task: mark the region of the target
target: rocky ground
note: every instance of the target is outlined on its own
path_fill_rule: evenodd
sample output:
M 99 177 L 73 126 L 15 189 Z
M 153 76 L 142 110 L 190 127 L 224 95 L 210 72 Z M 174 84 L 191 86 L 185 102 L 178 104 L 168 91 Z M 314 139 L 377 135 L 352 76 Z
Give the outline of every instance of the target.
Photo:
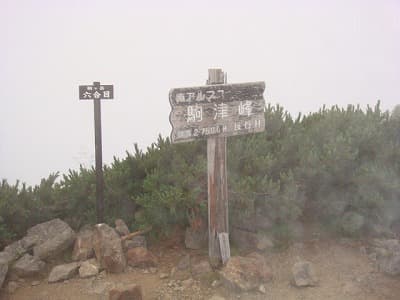
M 283 299 L 287 300 L 316 299 L 377 299 L 400 299 L 400 273 L 399 266 L 400 242 L 395 239 L 361 241 L 357 240 L 330 238 L 319 235 L 303 241 L 290 244 L 286 249 L 272 249 L 261 251 L 256 254 L 248 252 L 242 252 L 232 249 L 232 258 L 225 268 L 216 272 L 212 271 L 207 263 L 207 250 L 188 250 L 184 243 L 177 240 L 161 242 L 148 248 L 150 255 L 146 253 L 147 262 L 133 260 L 133 254 L 127 255 L 127 264 L 124 271 L 115 273 L 101 271 L 89 276 L 82 276 L 81 271 L 70 262 L 63 271 L 77 270 L 64 278 L 53 270 L 61 261 L 52 260 L 39 272 L 26 276 L 20 276 L 10 271 L 5 280 L 0 295 L 0 299 L 9 300 L 113 299 L 110 295 L 111 290 L 123 289 L 134 284 L 139 287 L 144 299 L 211 299 L 215 300 L 230 299 Z M 70 257 L 63 257 L 63 263 L 70 261 Z M 131 249 L 143 249 L 142 245 Z M 43 251 L 38 251 L 44 256 Z
M 228 289 L 219 281 L 218 276 L 214 276 L 198 279 L 189 278 L 185 279 L 177 279 L 170 273 L 187 253 L 192 257 L 206 257 L 206 253 L 197 251 L 190 251 L 183 248 L 161 248 L 151 249 L 160 259 L 159 267 L 150 269 L 129 268 L 125 273 L 117 274 L 107 274 L 103 272 L 95 277 L 85 279 L 75 278 L 59 283 L 48 283 L 46 277 L 38 277 L 18 280 L 15 291 L 8 291 L 9 285 L 3 289 L 0 298 L 6 300 L 31 300 L 108 299 L 108 291 L 113 287 L 134 283 L 141 286 L 143 293 L 144 299 L 275 299 L 299 300 L 304 299 L 377 299 L 400 299 L 400 278 L 390 276 L 380 272 L 376 263 L 367 256 L 364 243 L 345 240 L 319 240 L 306 243 L 299 243 L 292 245 L 288 250 L 265 254 L 266 260 L 270 267 L 273 275 L 272 281 L 262 285 L 254 291 L 238 293 Z M 293 285 L 292 265 L 301 260 L 310 261 L 314 267 L 318 281 L 315 286 L 299 288 Z

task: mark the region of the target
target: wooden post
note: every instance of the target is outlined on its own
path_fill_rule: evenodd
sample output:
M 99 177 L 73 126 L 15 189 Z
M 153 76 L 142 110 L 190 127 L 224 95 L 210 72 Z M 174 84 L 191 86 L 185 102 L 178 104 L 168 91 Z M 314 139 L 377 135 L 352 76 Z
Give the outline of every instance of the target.
M 209 236 L 209 254 L 210 264 L 214 267 L 218 267 L 226 262 L 230 255 L 228 232 L 229 232 L 228 211 L 227 173 L 226 162 L 226 137 L 211 137 L 207 139 L 208 180 L 208 214 Z M 207 81 L 207 85 L 216 84 L 221 84 L 226 83 L 224 74 L 221 69 L 209 69 L 209 77 Z M 228 239 L 228 243 L 226 243 L 226 239 Z M 224 240 L 225 242 L 219 242 Z
M 102 162 L 102 146 L 101 123 L 101 99 L 94 99 L 94 114 L 95 136 L 95 149 L 96 171 L 96 207 L 97 223 L 104 223 L 104 184 Z M 94 86 L 98 86 L 101 84 L 98 82 L 94 82 Z

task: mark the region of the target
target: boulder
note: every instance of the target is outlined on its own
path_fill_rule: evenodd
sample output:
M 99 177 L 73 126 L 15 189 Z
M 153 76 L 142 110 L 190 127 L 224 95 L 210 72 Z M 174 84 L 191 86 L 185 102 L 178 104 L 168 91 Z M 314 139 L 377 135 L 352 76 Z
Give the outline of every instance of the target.
M 23 256 L 18 260 L 17 261 L 12 268 L 12 272 L 16 274 L 17 276 L 22 277 L 28 277 L 38 275 L 44 268 L 46 264 L 38 258 L 29 254 L 26 254 Z
M 126 254 L 127 261 L 130 266 L 135 267 L 147 268 L 152 267 L 156 267 L 157 265 L 157 259 L 150 251 L 143 247 L 137 247 L 135 248 L 129 249 Z
M 81 229 L 77 235 L 74 245 L 72 253 L 72 260 L 77 261 L 81 261 L 89 259 L 93 257 L 94 257 L 93 240 L 94 233 L 94 229 L 90 226 L 86 226 Z
M 7 274 L 8 270 L 8 263 L 6 264 L 0 264 L 0 288 L 1 288 L 3 284 Z
M 130 249 L 138 247 L 142 247 L 146 248 L 147 246 L 146 238 L 144 236 L 138 235 L 140 236 L 136 236 L 130 239 L 124 240 L 122 244 L 125 252 L 129 250 Z
M 116 219 L 115 222 L 115 229 L 120 236 L 124 236 L 129 234 L 130 232 L 128 227 L 125 222 L 121 219 Z
M 395 253 L 390 255 L 389 256 L 378 259 L 378 265 L 380 270 L 385 273 L 392 276 L 396 276 L 400 275 L 400 251 L 399 253 Z
M 269 282 L 272 278 L 272 274 L 270 268 L 266 264 L 264 257 L 255 253 L 253 253 L 245 257 L 237 256 L 231 257 L 225 266 L 219 272 L 222 282 L 226 288 L 234 291 L 241 292 L 253 290 L 257 289 L 261 284 Z
M 17 259 L 21 257 L 25 254 L 30 250 L 32 249 L 35 243 L 35 239 L 31 237 L 27 236 L 22 239 L 12 243 L 4 248 L 4 252 L 5 252 L 11 255 L 11 261 L 15 261 Z
M 379 269 L 383 272 L 389 275 L 394 276 L 400 275 L 400 241 L 396 239 L 375 239 L 370 241 L 372 253 L 375 253 L 375 255 Z
M 300 287 L 315 286 L 318 282 L 318 280 L 315 274 L 315 272 L 311 263 L 312 262 L 305 261 L 301 261 L 296 263 L 295 263 L 293 267 L 292 268 L 293 282 L 295 286 Z
M 194 229 L 190 227 L 186 229 L 185 234 L 185 244 L 186 248 L 191 249 L 202 249 L 207 247 L 208 239 L 208 233 L 206 229 Z
M 55 266 L 52 270 L 49 275 L 48 280 L 49 283 L 53 283 L 70 279 L 77 275 L 80 264 L 76 262 Z
M 33 249 L 35 256 L 43 260 L 54 257 L 58 255 L 70 247 L 73 243 L 75 239 L 75 233 L 68 224 L 59 219 L 53 219 L 53 220 L 36 225 L 29 229 L 26 237 L 30 243 L 32 243 L 35 245 Z
M 141 286 L 135 284 L 131 284 L 122 287 L 114 288 L 109 291 L 109 300 L 142 300 L 143 298 L 141 287 Z
M 123 272 L 126 266 L 126 261 L 122 246 L 121 240 L 119 236 L 115 230 L 109 226 L 105 224 L 99 224 L 95 226 L 95 231 L 93 243 L 94 247 L 95 254 L 98 262 L 100 263 L 100 267 L 111 273 L 119 273 Z
M 97 260 L 91 259 L 93 260 L 88 260 L 81 263 L 79 270 L 79 274 L 80 278 L 86 278 L 96 276 L 99 272 L 99 267 L 96 261 Z
M 9 265 L 14 262 L 25 254 L 30 250 L 31 250 L 34 245 L 35 240 L 29 237 L 24 237 L 24 238 L 9 245 L 4 248 L 4 251 L 0 252 L 0 268 L 4 265 Z

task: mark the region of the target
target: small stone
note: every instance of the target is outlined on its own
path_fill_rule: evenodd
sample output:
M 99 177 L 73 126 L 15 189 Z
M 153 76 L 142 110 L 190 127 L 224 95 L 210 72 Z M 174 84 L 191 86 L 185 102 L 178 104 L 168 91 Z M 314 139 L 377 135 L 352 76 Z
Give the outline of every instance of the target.
M 80 263 L 73 262 L 75 263 L 70 263 L 68 264 L 55 266 L 50 273 L 48 278 L 48 282 L 51 283 L 68 280 L 78 274 L 79 264 Z
M 310 262 L 306 261 L 302 261 L 294 264 L 292 268 L 293 280 L 294 284 L 298 287 L 315 286 L 318 282 L 318 280 L 315 274 L 313 266 Z
M 160 278 L 161 279 L 165 279 L 169 277 L 170 276 L 166 273 L 160 273 L 159 279 Z
M 222 283 L 218 280 L 214 280 L 211 285 L 213 288 L 219 287 L 221 284 Z
M 90 277 L 95 276 L 99 273 L 99 268 L 97 265 L 95 260 L 90 260 L 82 263 L 79 269 L 79 274 L 80 278 L 86 278 Z
M 40 285 L 41 282 L 36 280 L 31 282 L 31 286 L 35 286 Z
M 263 284 L 259 286 L 258 291 L 263 294 L 267 293 L 266 292 L 266 289 L 264 285 Z
M 135 284 L 131 284 L 120 288 L 113 288 L 109 293 L 109 300 L 122 300 L 126 299 L 133 300 L 142 300 L 143 298 L 141 286 Z

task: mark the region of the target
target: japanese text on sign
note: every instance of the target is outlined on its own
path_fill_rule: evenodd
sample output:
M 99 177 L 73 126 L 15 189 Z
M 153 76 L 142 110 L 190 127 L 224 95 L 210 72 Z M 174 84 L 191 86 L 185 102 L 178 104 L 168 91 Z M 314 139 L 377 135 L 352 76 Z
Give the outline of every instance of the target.
M 79 86 L 79 99 L 84 100 L 92 100 L 109 99 L 113 99 L 113 85 L 102 85 L 94 83 L 96 84 L 92 85 Z

